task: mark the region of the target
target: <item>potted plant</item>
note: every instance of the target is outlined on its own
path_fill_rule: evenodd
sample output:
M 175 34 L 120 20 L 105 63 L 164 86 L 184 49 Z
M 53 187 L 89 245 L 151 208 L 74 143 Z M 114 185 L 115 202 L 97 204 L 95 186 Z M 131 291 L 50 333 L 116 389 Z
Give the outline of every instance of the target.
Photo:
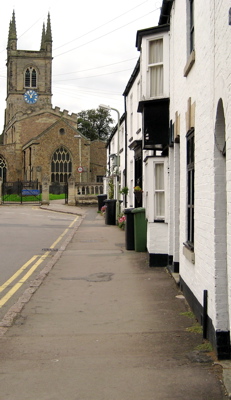
M 129 188 L 127 186 L 123 187 L 120 191 L 120 193 L 124 195 L 128 195 Z
M 134 188 L 134 192 L 137 202 L 140 203 L 142 198 L 142 193 L 143 191 L 141 187 L 139 186 L 135 186 Z
M 116 225 L 116 199 L 114 199 L 114 186 L 113 177 L 110 177 L 108 183 L 108 199 L 104 201 L 105 205 L 106 205 L 105 222 L 108 225 Z
M 114 199 L 114 187 L 113 178 L 110 178 L 110 179 L 108 183 L 108 195 L 109 199 Z

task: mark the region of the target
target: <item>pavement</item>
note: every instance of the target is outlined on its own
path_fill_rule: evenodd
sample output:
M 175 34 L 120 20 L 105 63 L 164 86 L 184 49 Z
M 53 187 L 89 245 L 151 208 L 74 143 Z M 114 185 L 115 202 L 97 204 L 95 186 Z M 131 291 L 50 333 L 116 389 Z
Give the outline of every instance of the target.
M 97 213 L 97 207 L 74 207 L 65 205 L 58 201 L 54 201 L 48 206 L 40 206 L 45 210 L 77 214 L 79 218 L 68 234 L 60 249 L 47 264 L 17 302 L 4 317 L 0 324 L 0 400 L 177 400 L 221 400 L 231 398 L 230 393 L 229 379 L 231 375 L 231 365 L 229 361 L 222 363 L 217 361 L 215 355 L 203 340 L 197 324 L 190 312 L 188 305 L 175 280 L 165 268 L 149 268 L 147 260 L 147 254 L 143 252 L 127 251 L 125 244 L 125 233 L 116 226 L 105 225 L 104 217 Z

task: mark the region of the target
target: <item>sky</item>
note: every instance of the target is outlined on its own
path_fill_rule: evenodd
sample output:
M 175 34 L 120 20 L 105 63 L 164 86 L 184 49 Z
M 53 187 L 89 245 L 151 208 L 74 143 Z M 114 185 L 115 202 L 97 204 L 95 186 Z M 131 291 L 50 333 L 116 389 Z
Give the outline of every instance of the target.
M 41 0 L 34 3 L 27 0 L 8 0 L 0 14 L 0 135 L 4 125 L 4 112 L 6 104 L 6 59 L 7 55 L 6 51 L 10 21 L 14 9 L 15 13 L 18 43 L 18 49 L 25 50 L 40 50 L 43 23 L 46 24 L 48 12 L 50 13 L 53 44 L 52 89 L 52 107 L 58 106 L 62 110 L 67 110 L 71 113 L 77 113 L 83 110 L 96 109 L 101 104 L 109 105 L 119 111 L 121 116 L 124 111 L 124 99 L 122 95 L 139 57 L 139 53 L 135 45 L 137 31 L 158 25 L 162 0 L 119 0 L 115 1 L 105 0 L 88 0 L 82 1 L 64 0 Z M 117 114 L 112 111 L 111 116 L 116 122 Z

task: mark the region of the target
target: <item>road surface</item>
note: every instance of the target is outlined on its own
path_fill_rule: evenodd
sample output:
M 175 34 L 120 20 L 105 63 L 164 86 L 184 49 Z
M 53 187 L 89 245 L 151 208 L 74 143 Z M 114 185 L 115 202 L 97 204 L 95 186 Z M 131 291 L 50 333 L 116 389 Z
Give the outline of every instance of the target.
M 73 227 L 78 218 L 76 215 L 58 213 L 41 209 L 37 206 L 20 205 L 16 206 L 2 206 L 0 209 L 0 302 L 0 321 L 12 304 L 14 304 L 22 293 L 29 285 L 30 281 L 35 279 L 39 272 L 60 248 L 65 238 Z

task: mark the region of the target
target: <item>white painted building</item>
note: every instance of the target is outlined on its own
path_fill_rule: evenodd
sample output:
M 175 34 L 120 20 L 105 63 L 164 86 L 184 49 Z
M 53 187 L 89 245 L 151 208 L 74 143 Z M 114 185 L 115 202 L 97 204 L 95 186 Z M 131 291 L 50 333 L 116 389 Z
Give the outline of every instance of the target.
M 141 205 L 145 208 L 147 223 L 147 248 L 150 266 L 168 266 L 172 272 L 179 272 L 180 287 L 199 321 L 203 326 L 203 335 L 211 341 L 220 359 L 230 358 L 231 282 L 231 87 L 231 17 L 230 0 L 163 0 L 158 26 L 138 31 L 136 44 L 140 57 L 124 93 L 125 101 L 124 142 L 126 150 L 123 167 L 129 192 L 125 207 L 137 207 L 132 190 L 137 184 L 143 188 L 143 200 Z
M 231 216 L 230 212 L 231 204 L 230 186 L 231 152 L 230 130 L 231 124 L 230 110 L 231 104 L 231 75 L 230 71 L 231 51 L 229 16 L 230 1 L 226 0 L 203 1 L 195 0 L 175 0 L 169 8 L 170 34 L 170 119 L 177 139 L 169 150 L 170 181 L 174 183 L 170 190 L 172 222 L 169 248 L 172 252 L 173 260 L 173 267 L 179 263 L 180 285 L 199 321 L 203 324 L 204 334 L 212 341 L 220 358 L 230 358 L 230 310 L 231 235 Z
M 136 43 L 140 56 L 138 61 L 123 94 L 125 99 L 126 131 L 127 140 L 126 169 L 129 192 L 126 207 L 144 207 L 147 221 L 147 248 L 151 266 L 166 266 L 168 262 L 168 197 L 166 193 L 168 185 L 168 157 L 164 150 L 168 148 L 169 111 L 169 25 L 151 28 L 138 31 Z M 134 186 L 140 186 L 143 191 L 141 203 L 137 201 L 134 195 Z
M 123 187 L 127 186 L 126 181 L 126 177 L 125 173 L 126 169 L 126 152 L 125 119 L 125 113 L 120 117 L 119 111 L 115 109 L 111 109 L 117 112 L 117 123 L 110 136 L 107 142 L 107 171 L 106 176 L 104 179 L 104 191 L 110 199 L 109 188 L 109 181 L 113 182 L 113 199 L 117 199 L 119 203 L 117 206 L 116 219 L 125 206 L 125 201 L 126 199 L 120 192 Z
M 169 110 L 169 24 L 137 31 L 136 47 L 140 52 L 141 95 L 138 104 L 138 110 L 142 116 L 142 142 L 143 164 L 143 205 L 146 211 L 147 227 L 147 248 L 149 255 L 149 260 L 150 266 L 166 266 L 168 263 L 168 221 L 169 217 L 168 210 L 168 162 Z

